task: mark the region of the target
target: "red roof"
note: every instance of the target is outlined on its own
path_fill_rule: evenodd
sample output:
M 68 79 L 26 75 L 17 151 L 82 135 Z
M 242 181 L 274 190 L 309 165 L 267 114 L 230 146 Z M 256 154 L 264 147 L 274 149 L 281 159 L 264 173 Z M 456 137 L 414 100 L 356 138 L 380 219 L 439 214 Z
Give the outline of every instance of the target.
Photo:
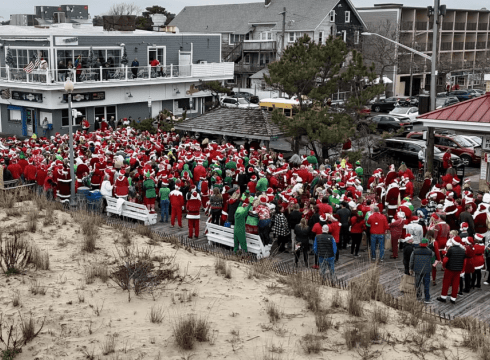
M 461 102 L 451 106 L 426 113 L 418 117 L 418 119 L 436 120 L 440 120 L 462 122 L 469 122 L 490 123 L 490 93 L 485 94 L 485 95 L 469 100 Z

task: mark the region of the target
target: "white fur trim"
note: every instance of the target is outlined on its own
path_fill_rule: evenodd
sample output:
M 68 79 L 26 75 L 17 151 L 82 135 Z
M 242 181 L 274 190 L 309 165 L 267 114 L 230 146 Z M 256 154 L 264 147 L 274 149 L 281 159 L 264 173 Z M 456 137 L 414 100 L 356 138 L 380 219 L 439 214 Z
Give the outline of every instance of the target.
M 189 215 L 189 214 L 185 217 L 188 219 L 200 219 L 200 215 Z
M 456 213 L 457 211 L 457 209 L 451 212 L 446 212 L 446 215 L 452 215 Z
M 449 298 L 453 301 L 456 301 L 456 298 L 451 297 Z M 442 297 L 442 296 L 441 295 L 441 297 Z
M 474 270 L 481 269 L 485 266 L 483 265 L 480 266 L 474 268 L 476 269 Z

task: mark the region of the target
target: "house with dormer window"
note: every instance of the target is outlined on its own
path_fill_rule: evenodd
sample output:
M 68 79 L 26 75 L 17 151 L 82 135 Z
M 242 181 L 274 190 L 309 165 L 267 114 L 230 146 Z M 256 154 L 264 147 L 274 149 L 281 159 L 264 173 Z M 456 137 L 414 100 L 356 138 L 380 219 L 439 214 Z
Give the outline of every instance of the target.
M 180 33 L 208 33 L 221 34 L 221 52 L 223 61 L 235 63 L 235 77 L 227 83 L 242 87 L 251 87 L 251 81 L 250 76 L 265 68 L 267 64 L 276 60 L 280 56 L 282 49 L 293 43 L 299 38 L 306 34 L 319 43 L 324 43 L 329 36 L 341 36 L 350 47 L 357 47 L 360 42 L 360 35 L 365 28 L 365 24 L 357 12 L 350 0 L 266 0 L 262 2 L 218 5 L 186 6 L 175 18 L 170 24 L 178 28 Z M 283 37 L 283 14 L 285 8 L 284 40 Z

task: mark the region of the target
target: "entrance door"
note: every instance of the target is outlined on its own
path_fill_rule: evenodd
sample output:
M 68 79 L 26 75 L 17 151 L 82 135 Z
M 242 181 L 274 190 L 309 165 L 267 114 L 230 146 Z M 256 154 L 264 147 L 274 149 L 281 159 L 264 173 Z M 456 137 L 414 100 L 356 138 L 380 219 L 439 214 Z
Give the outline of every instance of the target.
M 29 109 L 26 109 L 26 117 L 27 135 L 31 137 L 35 130 L 35 116 L 34 114 L 35 110 L 31 108 L 27 108 Z
M 179 76 L 191 76 L 191 66 L 190 66 L 192 62 L 191 57 L 191 53 L 183 53 L 181 52 L 179 56 Z

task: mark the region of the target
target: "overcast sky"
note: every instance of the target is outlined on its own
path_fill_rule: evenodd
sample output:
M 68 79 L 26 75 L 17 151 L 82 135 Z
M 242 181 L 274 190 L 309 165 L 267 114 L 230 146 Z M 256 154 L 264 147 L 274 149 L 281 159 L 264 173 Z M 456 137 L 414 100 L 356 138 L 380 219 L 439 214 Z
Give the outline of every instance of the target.
M 5 19 L 9 19 L 11 14 L 34 13 L 34 5 L 50 5 L 52 6 L 64 4 L 77 4 L 89 6 L 89 12 L 92 17 L 96 15 L 101 15 L 108 11 L 111 3 L 128 2 L 132 0 L 114 1 L 86 0 L 79 3 L 72 1 L 62 1 L 58 2 L 39 0 L 23 0 L 19 2 L 7 0 L 1 0 L 0 15 Z M 240 3 L 255 2 L 250 0 L 194 0 L 162 1 L 140 0 L 133 1 L 142 8 L 156 4 L 164 7 L 168 10 L 174 13 L 178 13 L 185 6 L 211 4 Z M 448 8 L 481 9 L 487 1 L 477 0 L 467 0 L 463 2 L 459 0 L 442 0 L 441 3 L 446 4 Z M 397 3 L 395 0 L 353 0 L 354 6 L 371 6 L 375 3 Z M 404 4 L 414 6 L 424 6 L 433 5 L 433 1 L 417 0 L 412 0 Z M 400 0 L 398 3 L 405 3 Z M 490 4 L 486 8 L 490 8 Z

